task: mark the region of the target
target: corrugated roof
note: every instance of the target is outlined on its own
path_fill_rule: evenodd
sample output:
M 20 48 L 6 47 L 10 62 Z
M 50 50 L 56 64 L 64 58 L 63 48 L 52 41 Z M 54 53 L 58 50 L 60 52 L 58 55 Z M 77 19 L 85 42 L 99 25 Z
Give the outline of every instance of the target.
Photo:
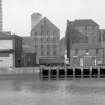
M 91 19 L 77 19 L 79 20 L 74 20 L 76 21 L 72 22 L 73 25 L 78 26 L 99 26 L 96 22 Z

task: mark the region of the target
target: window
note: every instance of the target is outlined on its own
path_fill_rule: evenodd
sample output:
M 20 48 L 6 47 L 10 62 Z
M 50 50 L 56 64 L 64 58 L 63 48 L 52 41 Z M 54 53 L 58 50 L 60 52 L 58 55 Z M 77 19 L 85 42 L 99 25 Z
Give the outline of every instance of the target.
M 47 30 L 47 35 L 49 35 L 49 30 Z
M 39 35 L 38 34 L 38 32 L 35 32 L 35 36 Z
M 50 49 L 50 45 L 47 45 L 47 49 L 49 50 Z
M 103 33 L 103 41 L 105 41 L 105 30 Z
M 43 41 L 43 36 L 41 34 L 41 41 Z
M 53 51 L 53 55 L 56 56 L 56 51 Z
M 44 25 L 41 25 L 41 35 L 45 34 L 44 33 Z
M 50 41 L 50 37 L 48 35 L 47 37 L 47 41 Z
M 41 45 L 41 49 L 45 48 L 43 47 L 45 46 Z
M 41 25 L 41 31 L 44 27 L 44 25 Z
M 36 44 L 35 46 L 35 50 L 37 51 L 38 50 L 38 46 Z
M 41 52 L 41 56 L 44 56 L 44 52 L 42 50 Z
M 99 52 L 99 49 L 96 49 L 96 54 L 100 53 Z
M 89 54 L 89 50 L 87 48 L 85 51 L 87 55 Z
M 41 37 L 43 35 L 43 31 L 41 29 Z
M 50 54 L 49 50 L 48 52 L 47 50 L 47 56 L 51 55 Z
M 56 37 L 53 37 L 53 41 L 55 42 L 56 41 Z
M 87 26 L 85 26 L 85 30 L 87 31 Z
M 77 48 L 75 51 L 75 54 L 79 54 L 77 53 L 79 52 Z
M 56 45 L 53 45 L 53 49 L 57 50 L 56 49 Z
M 56 33 L 56 32 L 54 29 L 53 34 L 54 37 Z

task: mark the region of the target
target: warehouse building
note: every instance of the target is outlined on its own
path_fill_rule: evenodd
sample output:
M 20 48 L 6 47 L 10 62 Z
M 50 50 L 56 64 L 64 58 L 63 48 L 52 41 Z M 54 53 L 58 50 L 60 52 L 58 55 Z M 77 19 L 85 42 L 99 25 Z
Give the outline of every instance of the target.
M 60 32 L 59 28 L 54 25 L 48 18 L 42 16 L 41 14 L 37 13 L 33 13 L 31 16 L 31 36 L 33 40 L 32 43 L 33 41 L 34 48 L 37 54 L 38 59 L 37 60 L 38 65 L 40 60 L 41 61 L 43 59 L 47 60 L 48 58 L 48 60 L 51 59 L 53 60 L 53 58 L 58 58 L 59 56 L 59 46 L 60 36 Z
M 35 67 L 36 65 L 36 55 L 34 47 L 32 43 L 32 40 L 34 40 L 30 37 L 22 37 L 22 67 Z
M 73 66 L 92 66 L 96 65 L 94 66 L 101 65 L 103 63 L 104 59 L 103 56 L 104 58 L 104 50 L 101 44 L 101 38 L 99 26 L 96 22 L 90 19 L 81 19 L 79 20 L 71 21 L 67 21 L 66 38 L 67 54 L 68 57 L 70 61 L 70 64 Z

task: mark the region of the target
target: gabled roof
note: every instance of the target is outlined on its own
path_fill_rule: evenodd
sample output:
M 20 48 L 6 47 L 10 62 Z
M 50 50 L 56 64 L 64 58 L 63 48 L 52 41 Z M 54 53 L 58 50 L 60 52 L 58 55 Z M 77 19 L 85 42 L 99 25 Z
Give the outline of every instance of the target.
M 51 23 L 56 29 L 61 30 L 53 23 L 46 17 L 42 18 L 45 19 Z
M 42 17 L 33 28 L 31 31 L 35 29 L 35 27 L 39 24 L 44 20 L 49 22 L 58 30 L 60 30 L 57 26 L 50 21 L 47 17 Z
M 34 52 L 34 50 L 32 44 L 32 40 L 34 40 L 30 37 L 22 37 L 23 40 L 22 41 L 23 52 Z
M 77 20 L 76 20 L 72 22 L 74 24 L 72 25 L 79 26 L 99 26 L 96 22 L 91 19 L 79 19 Z

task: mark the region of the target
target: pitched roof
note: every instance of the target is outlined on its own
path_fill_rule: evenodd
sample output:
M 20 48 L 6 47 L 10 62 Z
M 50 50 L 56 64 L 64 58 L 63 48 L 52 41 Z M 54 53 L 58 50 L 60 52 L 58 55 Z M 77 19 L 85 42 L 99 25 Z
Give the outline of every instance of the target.
M 34 30 L 34 29 L 38 24 L 44 20 L 46 20 L 52 24 L 56 29 L 60 30 L 57 26 L 50 21 L 47 17 L 42 17 L 42 18 L 38 20 L 34 27 L 33 27 L 31 31 Z
M 14 39 L 19 38 L 20 39 L 22 37 L 14 34 L 12 36 L 11 32 L 7 32 L 3 31 L 4 32 L 0 32 L 0 39 Z
M 0 38 L 3 37 L 11 37 L 11 34 L 6 32 L 0 32 Z
M 91 19 L 79 19 L 75 20 L 73 23 L 72 21 L 73 25 L 78 26 L 99 26 L 96 22 Z

